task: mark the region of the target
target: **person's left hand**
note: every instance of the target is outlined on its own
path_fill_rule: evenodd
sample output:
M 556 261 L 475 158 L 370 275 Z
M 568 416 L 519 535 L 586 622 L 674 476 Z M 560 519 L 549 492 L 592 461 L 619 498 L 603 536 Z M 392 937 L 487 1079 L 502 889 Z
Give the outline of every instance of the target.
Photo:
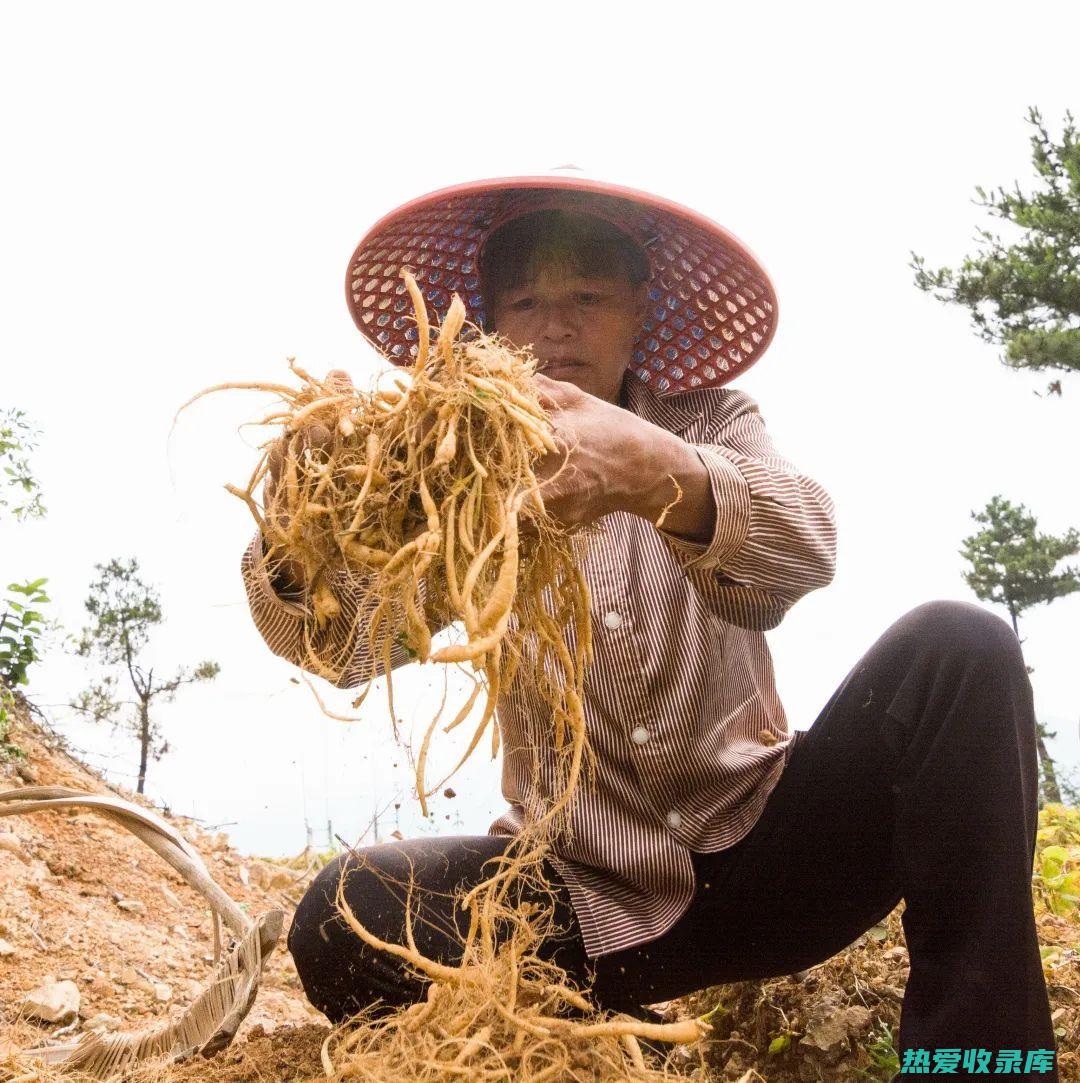
M 653 427 L 633 413 L 581 390 L 576 385 L 537 374 L 541 402 L 552 416 L 555 441 L 561 452 L 547 454 L 539 460 L 535 468 L 545 506 L 553 516 L 568 526 L 584 525 L 616 510 L 633 510 L 634 478 Z

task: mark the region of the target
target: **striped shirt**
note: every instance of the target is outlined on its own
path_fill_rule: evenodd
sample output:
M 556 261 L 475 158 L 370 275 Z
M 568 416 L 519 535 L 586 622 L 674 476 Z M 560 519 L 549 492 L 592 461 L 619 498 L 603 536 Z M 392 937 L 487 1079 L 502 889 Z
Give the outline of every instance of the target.
M 835 568 L 836 532 L 833 501 L 824 489 L 775 450 L 755 400 L 737 388 L 702 388 L 662 399 L 628 372 L 620 405 L 692 444 L 708 472 L 718 516 L 709 542 L 690 542 L 625 511 L 598 520 L 598 532 L 583 551 L 584 571 L 591 591 L 594 659 L 585 684 L 586 727 L 596 766 L 578 788 L 567 836 L 549 856 L 568 886 L 588 954 L 593 958 L 660 937 L 687 911 L 696 884 L 690 853 L 725 850 L 751 832 L 791 753 L 791 736 L 764 632 L 776 626 L 799 597 L 832 581 Z M 521 677 L 496 705 L 503 751 L 502 792 L 510 807 L 488 828 L 491 835 L 517 833 L 537 780 L 556 776 L 542 746 L 539 776 L 530 735 L 550 732 L 550 710 L 536 687 Z M 243 573 L 256 625 L 273 652 L 299 664 L 307 604 L 280 599 L 258 563 L 261 541 L 258 535 L 243 556 Z M 337 684 L 347 688 L 365 680 L 372 664 L 359 650 Z M 355 620 L 358 602 L 342 595 L 343 610 L 324 635 Z M 399 649 L 390 658 L 393 667 L 409 660 Z

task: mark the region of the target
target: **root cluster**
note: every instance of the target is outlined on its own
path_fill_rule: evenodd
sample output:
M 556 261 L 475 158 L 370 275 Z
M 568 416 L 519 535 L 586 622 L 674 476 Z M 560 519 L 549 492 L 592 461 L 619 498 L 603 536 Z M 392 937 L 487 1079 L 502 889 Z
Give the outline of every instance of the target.
M 361 657 L 368 667 L 357 708 L 382 670 L 394 718 L 391 668 L 402 656 L 463 667 L 473 679 L 473 690 L 443 730 L 449 732 L 482 708 L 465 752 L 451 773 L 430 788 L 425 777 L 429 748 L 443 710 L 429 723 L 415 758 L 417 794 L 422 808 L 477 748 L 490 725 L 492 756 L 498 748 L 495 702 L 519 680 L 529 680 L 550 707 L 550 731 L 538 737 L 556 752 L 554 780 L 536 758 L 535 787 L 526 800 L 526 824 L 492 874 L 458 901 L 470 916 L 460 965 L 449 966 L 419 954 L 408 923 L 403 945 L 380 940 L 362 926 L 339 891 L 338 907 L 351 929 L 372 948 L 389 952 L 430 982 L 428 999 L 387 1019 L 359 1018 L 350 1031 L 337 1033 L 324 1050 L 324 1067 L 339 1079 L 460 1079 L 512 1080 L 650 1078 L 635 1036 L 667 1041 L 695 1041 L 705 1026 L 696 1021 L 665 1026 L 598 1018 L 585 993 L 535 952 L 553 911 L 514 903 L 511 889 L 527 877 L 542 883 L 542 857 L 568 828 L 571 802 L 590 761 L 583 706 L 583 681 L 592 656 L 588 588 L 579 565 L 588 534 L 571 534 L 547 513 L 535 468 L 545 454 L 563 455 L 533 379 L 538 361 L 530 354 L 465 323 L 465 308 L 457 296 L 436 333 L 412 275 L 402 272 L 414 307 L 418 346 L 415 361 L 391 386 L 369 392 L 316 378 L 291 363 L 301 386 L 223 384 L 274 391 L 282 405 L 260 423 L 280 426 L 280 475 L 272 501 L 262 505 L 255 494 L 270 468 L 273 442 L 267 444 L 246 488 L 229 488 L 248 505 L 265 539 L 268 569 L 301 568 L 312 611 L 304 633 L 304 667 L 338 684 Z M 464 628 L 464 638 L 433 650 L 432 635 L 453 622 Z

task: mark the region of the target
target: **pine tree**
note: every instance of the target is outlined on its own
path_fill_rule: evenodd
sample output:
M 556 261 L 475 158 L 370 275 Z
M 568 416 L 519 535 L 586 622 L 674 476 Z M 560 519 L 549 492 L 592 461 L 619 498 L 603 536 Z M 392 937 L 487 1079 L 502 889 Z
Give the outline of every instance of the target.
M 159 724 L 151 712 L 154 701 L 160 698 L 170 702 L 183 685 L 213 679 L 221 668 L 214 661 L 204 661 L 193 670 L 182 667 L 166 680 L 155 677 L 154 669 L 141 666 L 139 655 L 148 642 L 150 630 L 164 620 L 157 592 L 138 577 L 138 562 L 133 558 L 129 561 L 114 560 L 95 566 L 100 578 L 92 584 L 85 606 L 93 620 L 83 631 L 77 652 L 84 657 L 95 657 L 111 670 L 99 681 L 94 682 L 70 706 L 96 721 L 108 721 L 126 728 L 139 740 L 140 758 L 137 792 L 143 794 L 149 758 L 160 759 L 168 750 L 168 742 L 162 739 Z M 120 687 L 128 683 L 136 696 L 133 700 L 124 698 Z
M 1080 533 L 1071 527 L 1061 538 L 1037 533 L 1037 519 L 1022 505 L 1016 506 L 995 495 L 983 512 L 970 514 L 984 529 L 964 539 L 960 553 L 971 564 L 971 570 L 963 573 L 964 580 L 980 600 L 1002 605 L 1008 610 L 1014 632 L 1019 640 L 1019 619 L 1025 610 L 1035 605 L 1046 604 L 1080 589 L 1080 575 L 1074 566 L 1056 570 L 1062 560 L 1080 551 Z M 1045 800 L 1061 803 L 1061 797 L 1052 758 L 1048 754 L 1045 741 L 1057 736 L 1037 721 L 1036 738 L 1043 778 L 1042 790 Z M 1028 665 L 1028 674 L 1035 671 Z
M 975 187 L 980 198 L 973 202 L 1024 231 L 1021 239 L 1009 244 L 983 227 L 977 230 L 978 253 L 965 258 L 959 269 L 926 270 L 924 258 L 911 253 L 916 286 L 943 301 L 968 308 L 980 337 L 1005 347 L 1003 363 L 1015 369 L 1080 371 L 1080 144 L 1071 114 L 1067 112 L 1062 139 L 1055 143 L 1043 125 L 1038 109 L 1031 107 L 1027 119 L 1036 129 L 1031 138 L 1033 164 L 1041 186 L 1026 196 L 1017 182 L 1011 193 L 1000 187 L 989 195 L 982 187 Z M 1047 393 L 1061 395 L 1061 379 L 1049 383 Z

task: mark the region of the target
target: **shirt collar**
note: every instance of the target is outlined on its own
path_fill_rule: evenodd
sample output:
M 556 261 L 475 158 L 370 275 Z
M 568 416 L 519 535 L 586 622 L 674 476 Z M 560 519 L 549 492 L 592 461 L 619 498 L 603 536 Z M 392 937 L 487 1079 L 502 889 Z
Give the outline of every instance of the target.
M 693 402 L 693 396 L 686 393 L 660 397 L 642 380 L 629 369 L 624 376 L 620 397 L 620 405 L 648 421 L 672 432 L 681 435 L 700 413 L 700 405 Z

